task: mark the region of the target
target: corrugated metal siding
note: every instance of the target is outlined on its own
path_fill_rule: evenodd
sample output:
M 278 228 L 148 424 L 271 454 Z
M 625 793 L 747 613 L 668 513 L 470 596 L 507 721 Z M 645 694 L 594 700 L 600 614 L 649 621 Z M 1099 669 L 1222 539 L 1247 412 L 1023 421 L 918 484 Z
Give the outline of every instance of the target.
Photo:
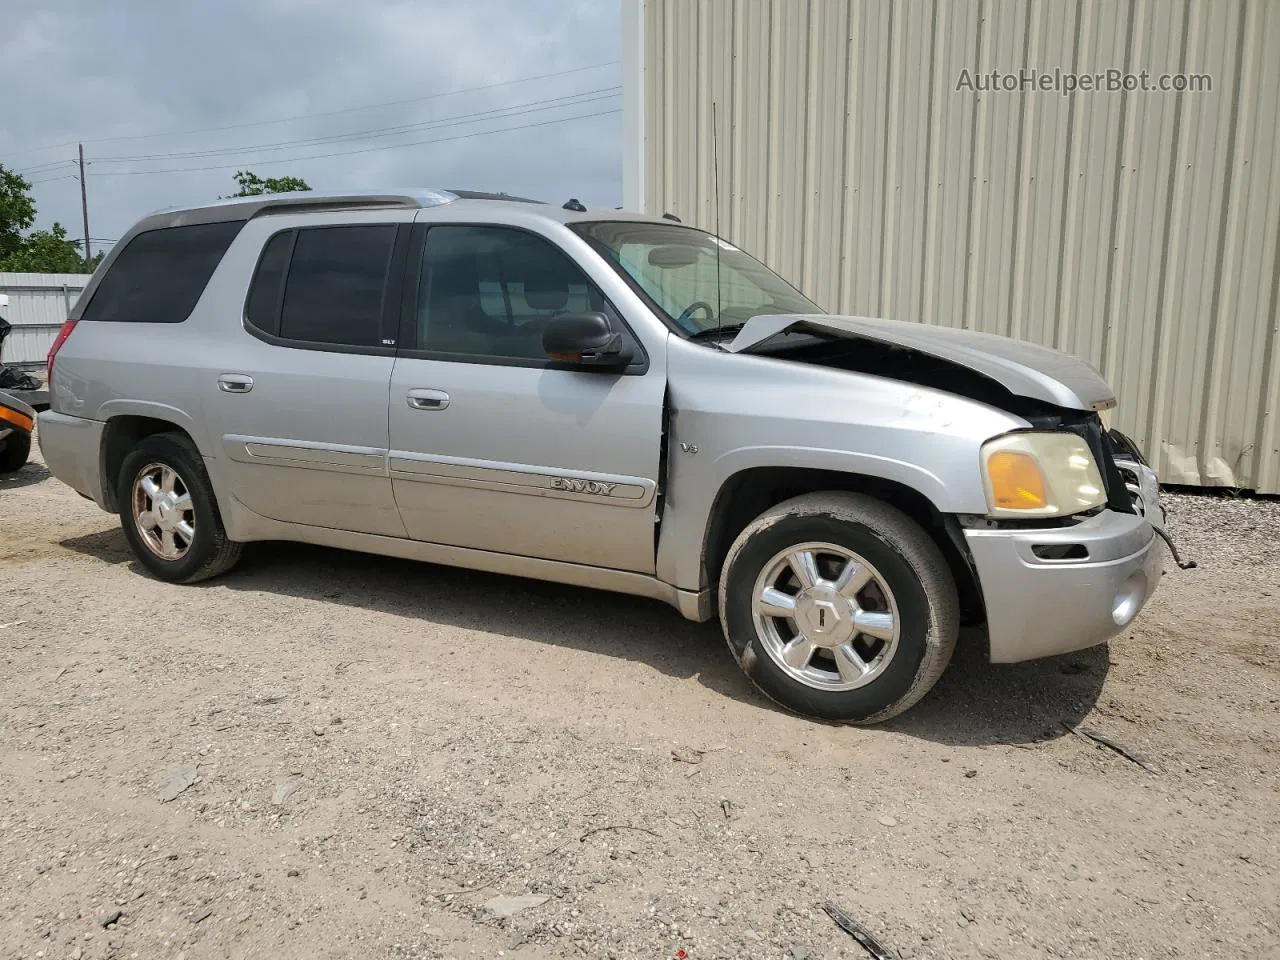
M 645 195 L 647 208 L 716 229 L 711 104 L 718 120 L 720 233 L 763 259 L 832 310 L 972 328 L 1030 339 L 1075 353 L 1098 366 L 1120 393 L 1117 424 L 1140 443 L 1167 481 L 1280 491 L 1280 93 L 1280 3 L 1258 0 L 644 0 Z M 961 69 L 1019 71 L 1209 73 L 1212 93 L 977 93 L 955 89 Z
M 26 368 L 43 366 L 49 349 L 77 298 L 89 279 L 89 275 L 22 273 L 0 273 L 0 293 L 9 295 L 9 305 L 0 312 L 13 328 L 3 345 L 3 363 Z

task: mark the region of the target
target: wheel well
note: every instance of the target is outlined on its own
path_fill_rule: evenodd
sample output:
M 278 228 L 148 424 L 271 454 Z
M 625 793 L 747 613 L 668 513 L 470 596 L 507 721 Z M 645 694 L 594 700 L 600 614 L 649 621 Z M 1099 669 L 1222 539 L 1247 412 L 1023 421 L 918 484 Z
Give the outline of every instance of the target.
M 733 542 L 748 524 L 766 510 L 783 501 L 803 494 L 835 490 L 855 492 L 874 497 L 895 507 L 917 522 L 939 547 L 950 568 L 958 590 L 963 622 L 967 625 L 985 621 L 985 609 L 980 586 L 956 518 L 942 515 L 928 498 L 906 485 L 885 479 L 835 471 L 781 467 L 747 469 L 731 477 L 721 489 L 713 506 L 703 551 L 705 581 L 714 595 L 724 561 Z
M 104 427 L 101 449 L 101 473 L 104 503 L 108 509 L 114 511 L 118 509 L 115 496 L 118 476 L 124 459 L 128 452 L 145 437 L 162 433 L 177 433 L 190 438 L 186 431 L 172 422 L 150 417 L 131 415 L 123 415 L 110 418 Z

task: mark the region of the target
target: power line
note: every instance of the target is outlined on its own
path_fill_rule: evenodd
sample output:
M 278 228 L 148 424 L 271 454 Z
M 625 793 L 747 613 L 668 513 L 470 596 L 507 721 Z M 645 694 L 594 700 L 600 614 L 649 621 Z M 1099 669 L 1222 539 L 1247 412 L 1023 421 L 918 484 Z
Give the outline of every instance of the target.
M 57 160 L 35 165 L 31 167 L 18 169 L 14 171 L 20 175 L 46 173 L 55 168 L 68 164 L 73 164 L 77 161 L 71 160 Z
M 97 144 L 183 136 L 284 123 L 304 119 L 328 116 L 421 102 L 467 93 L 558 77 L 619 64 L 619 59 L 543 74 L 524 77 L 417 97 L 279 118 L 174 132 L 131 135 L 82 141 Z M 30 148 L 16 153 L 23 154 L 77 145 L 75 141 Z
M 148 155 L 119 155 L 94 158 L 93 163 L 116 162 L 132 162 L 171 159 L 199 159 L 236 154 L 252 150 L 274 151 L 293 147 L 392 136 L 413 130 L 452 126 L 488 119 L 496 119 L 593 102 L 616 96 L 621 90 L 621 86 L 613 86 L 482 111 L 393 126 L 285 141 L 212 148 L 201 150 Z
M 26 174 L 38 174 L 75 161 L 67 160 L 58 160 L 44 163 L 25 168 L 15 168 L 14 172 L 21 175 Z
M 324 159 L 438 143 L 468 139 L 474 137 L 545 126 L 565 122 L 621 113 L 621 108 L 602 111 L 484 131 L 480 131 L 441 138 L 436 138 L 316 155 L 305 155 L 272 159 L 242 160 L 236 163 L 210 166 L 169 168 L 163 169 L 95 172 L 95 176 L 123 176 L 194 172 L 234 169 L 266 163 L 280 163 Z

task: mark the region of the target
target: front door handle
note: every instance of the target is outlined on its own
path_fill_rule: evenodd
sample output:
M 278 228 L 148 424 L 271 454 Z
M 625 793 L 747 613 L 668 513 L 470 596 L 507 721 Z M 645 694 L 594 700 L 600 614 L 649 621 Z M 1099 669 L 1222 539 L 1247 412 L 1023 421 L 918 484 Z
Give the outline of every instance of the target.
M 224 392 L 242 394 L 250 392 L 253 387 L 254 380 L 249 376 L 234 374 L 224 374 L 218 377 L 218 387 Z
M 416 410 L 439 411 L 446 409 L 449 405 L 450 401 L 449 395 L 444 391 L 436 389 L 416 388 L 408 391 L 406 401 L 409 407 Z

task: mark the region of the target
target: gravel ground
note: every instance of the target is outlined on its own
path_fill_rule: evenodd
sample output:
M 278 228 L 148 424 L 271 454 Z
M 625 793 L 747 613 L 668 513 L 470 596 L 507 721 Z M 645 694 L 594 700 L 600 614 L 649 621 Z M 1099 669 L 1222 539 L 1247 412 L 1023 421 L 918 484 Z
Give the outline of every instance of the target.
M 295 545 L 255 545 L 232 575 L 192 588 L 149 580 L 132 561 L 113 519 L 50 478 L 38 460 L 0 484 L 0 697 L 0 957 L 271 957 L 561 957 L 824 958 L 868 956 L 820 910 L 835 901 L 902 958 L 1280 958 L 1280 562 L 1280 503 L 1170 495 L 1170 528 L 1199 568 L 1170 574 L 1138 624 L 1111 645 L 1039 663 L 992 667 L 969 636 L 936 691 L 910 713 L 876 729 L 831 728 L 783 714 L 754 694 L 731 661 L 714 625 L 691 625 L 657 602 Z M 1140 757 L 1147 767 L 1066 731 L 1082 723 Z

